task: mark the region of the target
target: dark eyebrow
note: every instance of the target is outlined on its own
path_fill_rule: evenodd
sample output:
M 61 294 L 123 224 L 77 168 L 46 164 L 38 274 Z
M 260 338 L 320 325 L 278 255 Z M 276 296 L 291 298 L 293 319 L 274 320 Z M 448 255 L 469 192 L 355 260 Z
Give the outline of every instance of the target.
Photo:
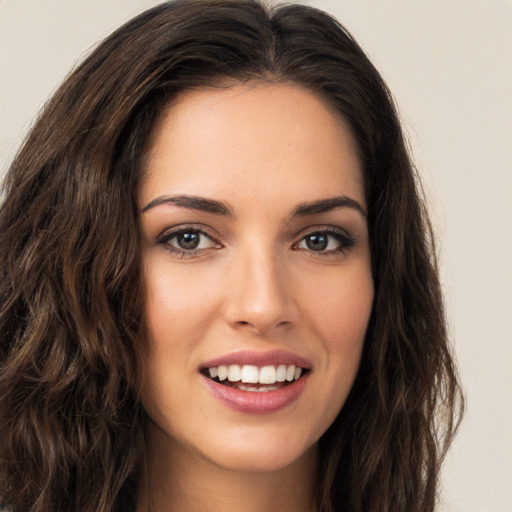
M 175 196 L 169 196 L 163 195 L 154 199 L 141 209 L 141 213 L 144 213 L 149 210 L 160 205 L 167 204 L 171 204 L 190 209 L 198 210 L 218 215 L 227 216 L 234 216 L 232 209 L 227 205 L 218 201 L 200 197 L 183 195 Z
M 337 197 L 328 198 L 306 203 L 302 203 L 296 207 L 291 216 L 291 219 L 328 212 L 334 209 L 344 207 L 353 209 L 360 213 L 365 219 L 367 215 L 365 210 L 359 202 L 347 196 L 335 196 Z

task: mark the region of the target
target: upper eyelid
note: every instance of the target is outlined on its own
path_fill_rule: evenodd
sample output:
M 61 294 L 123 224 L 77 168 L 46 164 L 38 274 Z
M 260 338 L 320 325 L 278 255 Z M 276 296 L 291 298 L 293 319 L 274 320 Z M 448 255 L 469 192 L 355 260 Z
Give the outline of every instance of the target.
M 189 231 L 195 231 L 200 233 L 210 238 L 216 242 L 220 244 L 218 235 L 210 228 L 202 225 L 190 224 L 185 224 L 176 226 L 167 228 L 157 235 L 156 240 L 159 241 L 165 238 L 168 239 L 178 234 Z
M 350 232 L 346 229 L 342 228 L 338 226 L 328 225 L 315 225 L 304 229 L 299 232 L 296 236 L 297 239 L 300 240 L 304 237 L 316 233 L 323 233 L 338 234 L 350 237 L 352 236 Z
M 217 232 L 208 226 L 202 224 L 190 223 L 186 223 L 166 228 L 155 237 L 156 242 L 163 242 L 168 240 L 174 236 L 183 232 L 190 231 L 196 231 L 206 236 L 216 243 L 222 245 L 221 238 Z M 309 226 L 301 230 L 293 237 L 294 241 L 294 245 L 300 242 L 305 237 L 312 234 L 317 233 L 339 234 L 341 236 L 345 236 L 349 238 L 353 238 L 353 235 L 346 229 L 339 226 L 320 224 Z
M 213 249 L 219 249 L 223 247 L 223 243 L 219 242 L 217 237 L 209 233 L 210 229 L 203 226 L 199 227 L 195 225 L 178 225 L 164 230 L 155 240 L 155 243 L 163 248 L 167 251 L 181 258 L 192 257 Z M 171 243 L 171 240 L 180 234 L 188 232 L 197 232 L 209 239 L 211 243 L 212 247 L 203 248 L 187 249 L 173 246 L 175 245 Z
M 293 243 L 293 247 L 296 247 L 307 237 L 317 233 L 329 235 L 338 238 L 339 243 L 343 246 L 350 247 L 357 241 L 358 238 L 345 229 L 338 226 L 326 225 L 318 225 L 305 229 L 298 235 Z

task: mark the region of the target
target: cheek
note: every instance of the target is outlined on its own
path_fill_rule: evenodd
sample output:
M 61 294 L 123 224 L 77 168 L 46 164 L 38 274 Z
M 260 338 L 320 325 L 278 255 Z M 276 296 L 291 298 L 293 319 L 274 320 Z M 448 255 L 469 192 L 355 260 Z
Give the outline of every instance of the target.
M 307 319 L 311 336 L 317 343 L 315 350 L 317 354 L 317 371 L 312 374 L 312 394 L 309 405 L 310 416 L 318 418 L 311 439 L 315 441 L 326 431 L 335 419 L 344 405 L 352 387 L 358 371 L 368 323 L 372 308 L 374 292 L 373 282 L 369 268 L 360 267 L 340 269 L 324 279 L 319 274 L 315 280 L 316 286 L 311 288 L 313 282 L 308 282 L 308 288 L 317 290 L 314 294 L 302 292 L 302 296 L 309 298 L 302 302 L 304 315 Z
M 146 331 L 150 341 L 149 346 L 150 350 L 167 351 L 174 353 L 183 351 L 194 345 L 201 331 L 201 327 L 210 321 L 216 308 L 217 299 L 212 284 L 211 275 L 204 279 L 196 272 L 193 276 L 188 272 L 166 269 L 164 265 L 148 265 L 149 270 L 145 271 L 145 284 L 146 288 L 145 311 Z
M 333 274 L 320 281 L 315 283 L 315 294 L 303 292 L 303 297 L 308 297 L 308 305 L 303 307 L 309 311 L 313 324 L 325 342 L 332 345 L 331 349 L 347 347 L 351 348 L 362 344 L 365 334 L 372 308 L 374 292 L 373 281 L 369 269 L 362 267 L 349 272 L 340 271 L 339 274 Z M 311 285 L 307 288 L 312 289 Z
M 336 403 L 323 404 L 329 409 L 340 409 L 351 388 L 359 367 L 364 341 L 373 303 L 374 290 L 372 277 L 368 268 L 362 267 L 349 272 L 341 271 L 318 283 L 316 289 L 322 290 L 308 298 L 308 304 L 303 308 L 308 314 L 310 327 L 314 330 L 314 337 L 322 341 L 319 349 L 323 354 L 321 372 L 324 383 L 329 392 L 326 396 L 331 400 L 336 396 Z
M 193 355 L 195 349 L 201 342 L 214 317 L 218 297 L 212 293 L 212 279 L 201 278 L 200 270 L 193 273 L 170 266 L 166 258 L 160 254 L 158 258 L 146 257 L 144 274 L 145 290 L 145 314 L 146 348 L 145 367 L 141 398 L 147 413 L 158 424 L 172 432 L 174 427 L 170 422 L 170 418 L 179 418 L 188 405 L 195 404 L 197 398 L 188 384 L 187 378 L 196 371 Z

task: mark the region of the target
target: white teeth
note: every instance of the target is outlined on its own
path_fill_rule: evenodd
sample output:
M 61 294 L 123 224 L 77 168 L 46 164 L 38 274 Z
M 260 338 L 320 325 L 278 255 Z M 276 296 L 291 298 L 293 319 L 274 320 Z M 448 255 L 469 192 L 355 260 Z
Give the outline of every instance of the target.
M 276 374 L 276 381 L 279 382 L 284 382 L 286 379 L 286 365 L 280 365 L 277 367 Z
M 225 380 L 228 376 L 228 367 L 224 365 L 222 365 L 218 367 L 218 377 L 220 381 L 221 381 Z
M 230 365 L 228 368 L 228 380 L 231 382 L 237 382 L 241 380 L 241 369 L 239 365 Z
M 265 366 L 260 369 L 259 374 L 259 383 L 264 384 L 274 384 L 276 381 L 276 370 L 274 366 Z
M 241 382 L 249 384 L 263 384 L 267 387 L 258 388 L 250 387 L 251 391 L 256 390 L 267 391 L 279 388 L 270 386 L 270 385 L 287 381 L 291 382 L 299 379 L 302 374 L 302 368 L 291 365 L 282 365 L 274 366 L 270 365 L 259 368 L 253 365 L 219 365 L 221 366 L 208 368 L 209 376 L 213 379 L 218 377 L 219 381 L 223 381 L 227 379 L 231 382 Z M 249 390 L 249 386 L 238 386 L 243 390 Z
M 242 366 L 241 377 L 242 382 L 247 383 L 258 383 L 259 379 L 259 372 L 257 366 L 247 365 Z

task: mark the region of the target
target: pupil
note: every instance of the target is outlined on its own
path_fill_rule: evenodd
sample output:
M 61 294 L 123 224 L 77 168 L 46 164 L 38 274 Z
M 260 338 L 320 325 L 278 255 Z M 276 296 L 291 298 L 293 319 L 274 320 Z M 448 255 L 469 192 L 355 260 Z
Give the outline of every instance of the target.
M 306 243 L 309 249 L 315 251 L 319 251 L 323 250 L 327 247 L 328 243 L 328 236 L 321 234 L 314 234 L 307 237 Z
M 200 238 L 200 234 L 191 232 L 189 233 L 183 233 L 177 236 L 177 241 L 180 248 L 189 250 L 197 248 L 199 244 Z

